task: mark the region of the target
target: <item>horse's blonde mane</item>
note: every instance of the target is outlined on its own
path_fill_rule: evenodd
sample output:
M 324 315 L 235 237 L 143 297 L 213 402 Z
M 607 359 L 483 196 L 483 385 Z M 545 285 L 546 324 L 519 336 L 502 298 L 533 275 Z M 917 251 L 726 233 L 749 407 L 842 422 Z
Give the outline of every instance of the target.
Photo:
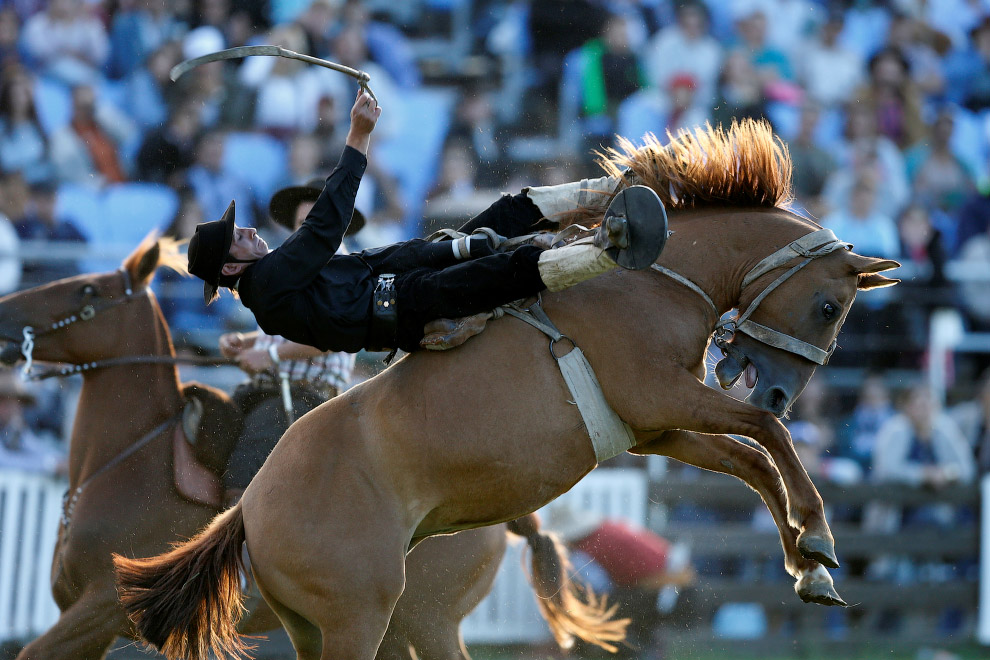
M 151 250 L 158 246 L 157 261 L 148 272 L 149 278 L 158 268 L 167 267 L 185 276 L 189 275 L 187 270 L 185 257 L 179 250 L 180 246 L 187 241 L 178 241 L 168 236 L 159 236 L 156 232 L 152 232 L 144 238 L 137 248 L 124 260 L 122 267 L 133 274 L 138 272 L 142 261 Z
M 638 147 L 626 138 L 619 138 L 618 146 L 600 154 L 600 163 L 608 175 L 622 179 L 627 185 L 642 184 L 654 189 L 669 210 L 678 210 L 707 205 L 752 206 L 785 208 L 792 198 L 791 186 L 792 164 L 787 147 L 773 132 L 768 122 L 761 120 L 744 119 L 732 122 L 729 128 L 706 126 L 693 129 L 679 129 L 675 134 L 667 133 L 669 144 L 663 146 L 653 133 L 645 135 L 643 146 Z

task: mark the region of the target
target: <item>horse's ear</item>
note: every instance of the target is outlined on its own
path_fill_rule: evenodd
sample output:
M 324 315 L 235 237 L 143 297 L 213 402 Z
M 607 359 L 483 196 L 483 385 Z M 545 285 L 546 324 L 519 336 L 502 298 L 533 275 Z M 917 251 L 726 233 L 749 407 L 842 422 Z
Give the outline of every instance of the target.
M 130 273 L 132 284 L 135 288 L 147 285 L 159 265 L 161 253 L 159 242 L 149 235 L 142 243 L 124 262 L 124 268 Z
M 899 279 L 888 278 L 882 275 L 872 273 L 870 274 L 861 274 L 858 279 L 857 288 L 861 290 L 865 290 L 890 286 L 900 283 Z
M 900 267 L 900 263 L 887 259 L 863 256 L 848 251 L 847 255 L 848 267 L 852 273 L 858 276 L 857 289 L 864 290 L 890 286 L 897 284 L 900 280 L 886 277 L 877 273 Z

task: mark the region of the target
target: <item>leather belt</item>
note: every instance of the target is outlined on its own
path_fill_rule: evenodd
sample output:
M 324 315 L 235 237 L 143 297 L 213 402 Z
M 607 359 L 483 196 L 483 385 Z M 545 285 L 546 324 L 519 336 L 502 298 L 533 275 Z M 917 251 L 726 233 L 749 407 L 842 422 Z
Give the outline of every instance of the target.
M 397 330 L 397 307 L 395 283 L 395 274 L 388 273 L 379 275 L 372 299 L 372 305 L 367 344 L 366 349 L 372 351 L 380 351 L 394 348 Z

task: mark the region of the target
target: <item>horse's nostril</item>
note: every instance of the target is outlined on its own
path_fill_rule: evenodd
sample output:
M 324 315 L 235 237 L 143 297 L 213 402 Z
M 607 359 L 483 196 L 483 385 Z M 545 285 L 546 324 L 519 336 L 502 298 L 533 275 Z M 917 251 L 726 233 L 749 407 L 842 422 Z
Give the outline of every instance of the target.
M 778 415 L 782 414 L 786 409 L 789 399 L 786 393 L 779 387 L 769 389 L 765 397 L 765 408 L 771 412 Z

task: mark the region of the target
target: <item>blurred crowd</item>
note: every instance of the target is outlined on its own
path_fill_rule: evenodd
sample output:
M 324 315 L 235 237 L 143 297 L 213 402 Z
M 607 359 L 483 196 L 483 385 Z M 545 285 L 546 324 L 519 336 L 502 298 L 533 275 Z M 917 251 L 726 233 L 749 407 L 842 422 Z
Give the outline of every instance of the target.
M 200 65 L 173 83 L 169 70 L 183 60 L 240 45 L 273 44 L 366 71 L 383 109 L 357 203 L 368 224 L 348 240 L 352 249 L 374 247 L 458 224 L 506 191 L 596 176 L 593 151 L 612 146 L 617 134 L 634 141 L 746 117 L 770 120 L 794 162 L 794 208 L 816 219 L 863 254 L 900 260 L 902 284 L 857 301 L 830 367 L 854 367 L 857 387 L 836 388 L 820 373 L 799 400 L 787 424 L 808 472 L 816 479 L 848 484 L 869 480 L 935 488 L 973 482 L 990 468 L 990 349 L 955 358 L 949 406 L 931 393 L 919 376 L 928 365 L 929 319 L 936 309 L 953 309 L 969 332 L 990 332 L 990 0 L 237 0 L 0 0 L 0 295 L 119 261 L 150 230 L 186 240 L 199 222 L 218 219 L 233 198 L 239 225 L 258 227 L 271 245 L 288 234 L 267 216 L 268 201 L 274 190 L 327 176 L 341 152 L 355 80 L 296 60 L 259 57 Z M 58 475 L 65 472 L 64 428 L 71 406 L 60 387 L 28 387 L 7 373 L 0 380 L 0 466 Z M 180 349 L 215 352 L 219 335 L 254 328 L 231 297 L 205 308 L 199 282 L 162 272 L 155 286 Z M 836 516 L 880 530 L 920 524 L 947 530 L 973 512 L 937 506 L 900 510 L 836 511 Z M 893 559 L 862 569 L 888 576 L 925 569 Z M 659 557 L 668 551 L 657 540 L 638 540 Z

